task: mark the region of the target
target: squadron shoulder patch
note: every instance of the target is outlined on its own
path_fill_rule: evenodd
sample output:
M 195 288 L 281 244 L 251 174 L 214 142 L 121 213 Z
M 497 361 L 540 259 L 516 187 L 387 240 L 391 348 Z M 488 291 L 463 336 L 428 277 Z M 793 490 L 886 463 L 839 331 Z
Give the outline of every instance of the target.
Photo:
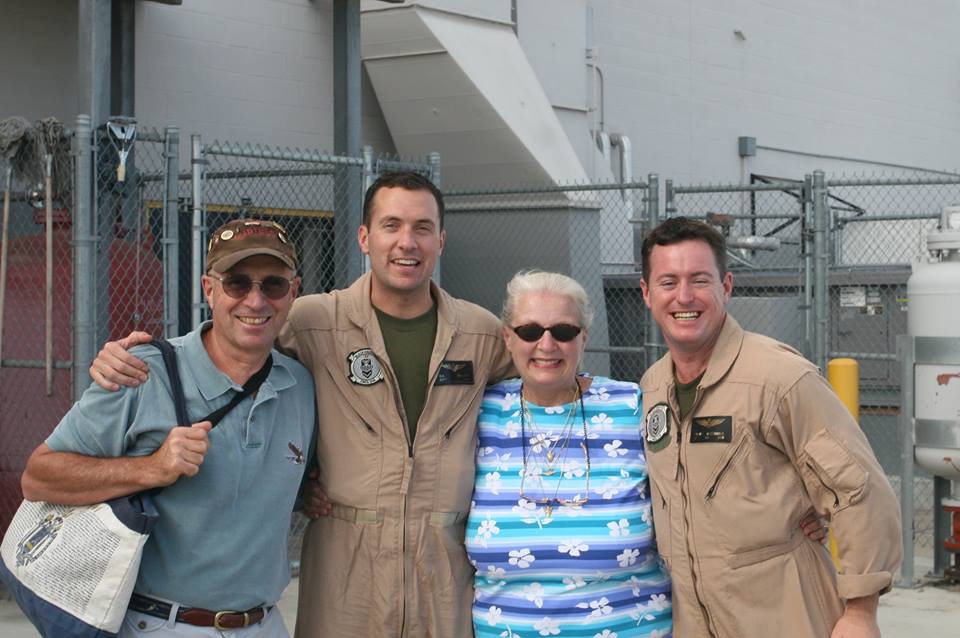
M 384 375 L 378 360 L 370 348 L 364 348 L 348 354 L 349 373 L 349 380 L 355 384 L 367 386 L 374 384 L 384 379 Z
M 653 451 L 658 451 L 667 445 L 670 440 L 666 438 L 670 428 L 670 413 L 669 406 L 665 403 L 659 403 L 651 408 L 647 413 L 645 421 L 646 439 L 649 448 Z

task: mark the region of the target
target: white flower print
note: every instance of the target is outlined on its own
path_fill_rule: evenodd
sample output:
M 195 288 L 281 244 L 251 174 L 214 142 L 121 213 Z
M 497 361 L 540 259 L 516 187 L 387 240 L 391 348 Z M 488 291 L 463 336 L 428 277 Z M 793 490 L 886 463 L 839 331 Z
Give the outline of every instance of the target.
M 494 606 L 490 606 L 486 614 L 487 623 L 491 626 L 496 626 L 498 623 L 502 613 L 502 609 L 498 607 Z
M 615 458 L 619 456 L 625 456 L 629 451 L 621 447 L 623 442 L 617 439 L 603 446 L 608 456 Z
M 578 539 L 563 541 L 558 547 L 558 551 L 561 553 L 568 554 L 573 557 L 577 557 L 581 556 L 581 553 L 589 550 L 589 545 Z
M 651 594 L 649 605 L 650 609 L 657 611 L 663 611 L 668 608 L 669 604 L 666 598 L 666 595 L 661 593 L 661 594 Z
M 521 516 L 522 522 L 529 524 L 538 523 L 541 515 L 540 515 L 537 504 L 524 498 L 520 498 L 517 503 L 517 505 L 512 507 L 512 512 L 517 515 Z
M 595 428 L 600 429 L 605 429 L 610 428 L 613 424 L 613 419 L 605 413 L 601 413 L 592 417 L 591 418 L 591 423 Z
M 627 567 L 635 564 L 641 552 L 637 549 L 633 549 L 627 548 L 622 553 L 617 555 L 618 563 L 620 567 Z
M 614 537 L 625 536 L 629 534 L 629 521 L 626 519 L 621 519 L 618 521 L 612 521 L 607 523 L 607 526 L 610 530 L 609 534 Z
M 645 507 L 641 511 L 641 518 L 644 523 L 648 524 L 652 524 L 651 519 L 651 510 L 649 506 Z
M 575 576 L 571 577 L 566 577 L 562 579 L 563 584 L 564 584 L 567 591 L 573 590 L 578 588 L 586 586 L 586 582 L 584 578 L 580 576 Z
M 609 400 L 609 393 L 605 387 L 601 387 L 597 388 L 592 387 L 588 390 L 591 399 L 595 399 L 601 401 L 605 401 Z
M 533 602 L 537 608 L 541 608 L 543 605 L 543 598 L 545 591 L 541 584 L 537 582 L 534 582 L 523 588 L 522 592 L 526 600 Z
M 508 468 L 507 464 L 512 454 L 508 452 L 503 454 L 497 454 L 493 463 L 495 469 L 499 471 L 506 471 Z
M 631 576 L 629 580 L 631 585 L 631 589 L 633 596 L 638 597 L 640 596 L 641 586 L 641 581 L 635 576 Z
M 637 625 L 640 625 L 644 621 L 650 621 L 655 620 L 655 616 L 647 612 L 645 606 L 637 602 L 635 611 L 630 613 L 631 619 L 635 620 Z
M 503 403 L 504 406 L 509 406 L 513 404 L 518 398 L 520 394 L 513 392 L 506 392 L 504 396 Z
M 578 460 L 574 459 L 569 462 L 564 464 L 563 469 L 563 476 L 565 479 L 582 478 L 585 474 L 585 466 Z
M 490 581 L 495 581 L 504 578 L 506 574 L 506 572 L 504 568 L 493 565 L 488 565 L 487 569 L 486 578 Z
M 640 499 L 646 499 L 647 495 L 647 481 L 642 481 L 637 484 L 637 491 Z
M 501 486 L 501 476 L 499 472 L 492 472 L 485 475 L 484 479 L 486 487 L 495 495 L 499 495 L 499 491 Z
M 565 409 L 563 406 L 550 406 L 544 408 L 545 414 L 562 414 Z
M 655 629 L 651 631 L 650 638 L 663 638 L 668 635 L 668 629 Z
M 551 446 L 551 445 L 559 440 L 559 435 L 556 435 L 551 432 L 546 433 L 538 433 L 529 439 L 532 451 L 538 453 L 547 451 Z
M 521 569 L 528 568 L 537 558 L 530 552 L 529 548 L 523 548 L 518 550 L 511 550 L 509 553 L 508 563 L 516 566 Z
M 639 408 L 639 398 L 637 393 L 633 393 L 627 400 L 627 405 L 635 411 Z
M 506 433 L 509 438 L 516 438 L 520 435 L 521 429 L 521 423 L 512 420 L 507 422 L 505 427 Z
M 480 458 L 489 454 L 493 453 L 494 449 L 495 448 L 487 446 L 488 447 L 479 447 L 477 456 Z
M 605 483 L 599 487 L 595 488 L 594 492 L 601 495 L 604 499 L 608 500 L 619 494 L 623 487 L 622 481 L 617 477 L 608 477 Z
M 499 534 L 500 530 L 497 526 L 495 521 L 488 514 L 485 520 L 481 521 L 476 534 L 476 538 L 478 539 L 482 547 L 487 547 L 487 541 L 494 535 Z
M 541 621 L 534 623 L 533 628 L 539 631 L 539 635 L 544 636 L 556 635 L 560 634 L 559 623 L 556 621 L 548 617 L 544 617 Z
M 597 600 L 593 600 L 589 602 L 589 608 L 592 610 L 587 619 L 597 618 L 613 613 L 613 607 L 609 605 L 609 601 L 605 596 Z
M 582 495 L 579 493 L 575 495 L 568 501 L 562 504 L 558 512 L 570 517 L 575 517 L 583 513 Z
M 594 638 L 618 638 L 618 634 L 608 629 L 605 629 L 600 633 L 595 634 Z

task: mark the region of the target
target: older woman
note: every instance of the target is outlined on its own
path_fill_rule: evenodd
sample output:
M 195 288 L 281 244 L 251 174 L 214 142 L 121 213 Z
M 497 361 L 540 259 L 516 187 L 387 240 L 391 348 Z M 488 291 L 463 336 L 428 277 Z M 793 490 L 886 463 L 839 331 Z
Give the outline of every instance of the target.
M 637 384 L 577 374 L 593 315 L 585 290 L 575 280 L 557 273 L 523 272 L 509 282 L 502 316 L 504 340 L 520 376 L 488 388 L 480 413 L 475 496 L 466 531 L 467 551 L 476 571 L 473 617 L 476 637 L 532 636 L 663 637 L 671 634 L 670 582 L 659 563 L 654 545 L 646 466 L 640 429 L 640 393 Z

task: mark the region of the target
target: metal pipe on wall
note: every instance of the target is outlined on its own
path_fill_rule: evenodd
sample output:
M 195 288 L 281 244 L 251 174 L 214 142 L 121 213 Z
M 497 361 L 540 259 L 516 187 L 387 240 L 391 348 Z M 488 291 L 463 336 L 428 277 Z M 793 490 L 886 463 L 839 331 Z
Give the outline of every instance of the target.
M 649 173 L 647 182 L 648 186 L 646 200 L 647 226 L 646 231 L 635 225 L 634 230 L 635 252 L 637 256 L 637 263 L 641 263 L 641 247 L 644 236 L 660 223 L 659 202 L 659 176 L 654 173 Z M 647 353 L 646 362 L 647 368 L 661 356 L 663 340 L 659 327 L 653 317 L 651 312 L 647 309 L 645 326 L 646 338 L 644 346 Z
M 75 164 L 73 232 L 74 257 L 73 360 L 73 399 L 78 400 L 89 383 L 88 368 L 93 359 L 95 348 L 94 316 L 96 305 L 95 287 L 96 253 L 96 239 L 92 234 L 93 194 L 92 188 L 93 164 L 91 137 L 91 116 L 81 114 L 77 116 L 74 138 Z
M 818 170 L 813 173 L 812 193 L 814 216 L 814 305 L 815 327 L 813 362 L 823 370 L 826 370 L 827 358 L 829 297 L 827 288 L 828 282 L 828 259 L 829 255 L 828 236 L 828 203 L 824 172 Z

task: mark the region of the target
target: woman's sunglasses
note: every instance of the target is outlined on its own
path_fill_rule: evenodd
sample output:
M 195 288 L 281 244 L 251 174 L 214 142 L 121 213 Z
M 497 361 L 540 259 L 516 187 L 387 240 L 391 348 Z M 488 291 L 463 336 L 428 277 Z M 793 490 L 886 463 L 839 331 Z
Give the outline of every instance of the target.
M 245 274 L 231 274 L 221 278 L 212 272 L 209 276 L 221 282 L 224 292 L 229 296 L 236 299 L 243 299 L 251 290 L 254 284 L 258 285 L 263 295 L 272 300 L 280 300 L 288 294 L 293 281 L 276 275 L 270 275 L 261 280 L 256 280 Z
M 559 342 L 569 342 L 576 338 L 582 331 L 581 327 L 568 324 L 559 324 L 549 327 L 545 327 L 538 324 L 527 324 L 511 328 L 519 338 L 525 342 L 532 343 L 539 341 L 545 333 L 549 331 L 554 339 Z

